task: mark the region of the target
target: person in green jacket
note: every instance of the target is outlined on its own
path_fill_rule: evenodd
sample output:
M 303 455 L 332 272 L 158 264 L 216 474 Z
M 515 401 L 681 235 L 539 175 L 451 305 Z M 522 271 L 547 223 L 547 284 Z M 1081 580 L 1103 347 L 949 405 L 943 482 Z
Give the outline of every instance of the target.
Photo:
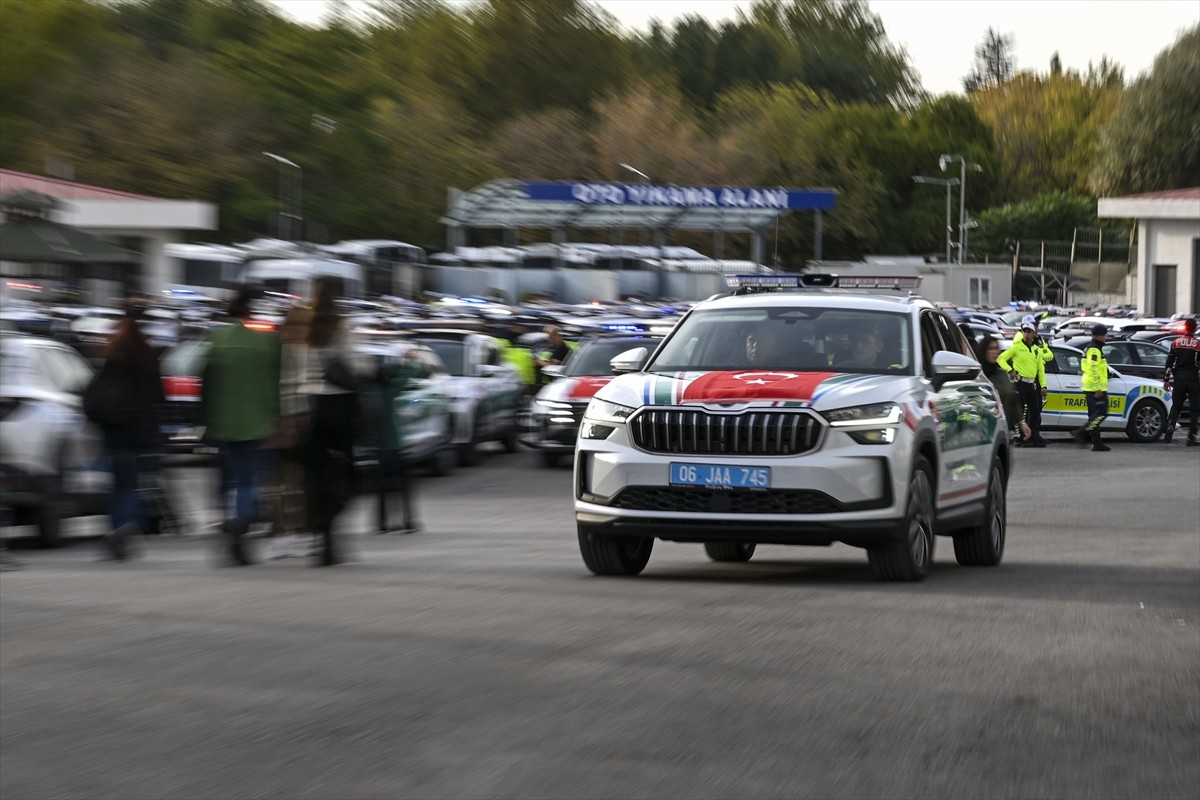
M 254 292 L 244 285 L 230 304 L 228 313 L 233 324 L 212 331 L 202 385 L 202 406 L 207 435 L 219 447 L 221 466 L 221 501 L 223 509 L 228 509 L 222 530 L 228 535 L 229 556 L 234 566 L 254 563 L 245 546 L 245 536 L 258 514 L 264 440 L 275 433 L 279 415 L 280 345 L 274 331 L 247 328 Z M 226 501 L 226 491 L 232 495 L 231 503 Z
M 395 530 L 401 533 L 414 533 L 423 529 L 416 519 L 414 500 L 414 476 L 405 454 L 406 430 L 407 418 L 397 407 L 404 402 L 406 393 L 412 390 L 421 373 L 416 349 L 409 349 L 400 360 L 385 358 L 380 360 L 375 376 L 380 397 L 379 444 L 379 481 L 378 490 L 379 534 Z M 403 522 L 400 528 L 389 525 L 388 497 L 393 490 L 399 492 L 402 504 Z
M 1108 404 L 1107 389 L 1108 367 L 1103 351 L 1107 336 L 1107 327 L 1101 323 L 1092 327 L 1093 338 L 1084 349 L 1081 365 L 1082 379 L 1082 388 L 1087 400 L 1088 420 L 1084 427 L 1074 431 L 1073 435 L 1080 447 L 1085 447 L 1090 439 L 1093 452 L 1106 452 L 1112 449 L 1101 441 L 1100 426 L 1108 415 Z

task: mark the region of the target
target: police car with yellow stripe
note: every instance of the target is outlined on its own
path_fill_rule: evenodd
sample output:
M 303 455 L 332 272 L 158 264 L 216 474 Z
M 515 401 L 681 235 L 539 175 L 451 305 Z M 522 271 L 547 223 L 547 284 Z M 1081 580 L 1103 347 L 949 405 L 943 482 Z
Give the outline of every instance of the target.
M 1171 405 L 1171 397 L 1159 380 L 1122 374 L 1110 367 L 1108 382 L 1109 415 L 1100 426 L 1103 431 L 1123 431 L 1131 440 L 1141 443 L 1153 442 L 1163 435 Z M 1047 396 L 1042 409 L 1042 430 L 1068 431 L 1078 429 L 1088 418 L 1087 399 L 1082 387 L 1081 361 L 1084 353 L 1080 349 L 1055 343 L 1051 348 L 1055 358 L 1045 364 Z

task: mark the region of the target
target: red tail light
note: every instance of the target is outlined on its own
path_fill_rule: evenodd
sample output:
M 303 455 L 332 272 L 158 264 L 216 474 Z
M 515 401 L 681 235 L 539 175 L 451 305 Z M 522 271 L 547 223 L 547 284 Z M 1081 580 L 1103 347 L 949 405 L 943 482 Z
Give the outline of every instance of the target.
M 200 399 L 202 383 L 201 378 L 188 376 L 169 376 L 162 379 L 164 394 L 167 400 L 189 400 Z

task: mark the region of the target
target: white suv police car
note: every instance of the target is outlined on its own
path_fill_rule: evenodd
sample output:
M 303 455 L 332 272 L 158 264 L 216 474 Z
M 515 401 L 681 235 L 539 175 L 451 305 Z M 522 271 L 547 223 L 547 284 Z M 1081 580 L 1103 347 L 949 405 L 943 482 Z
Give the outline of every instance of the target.
M 883 580 L 919 580 L 930 570 L 937 535 L 952 535 L 957 560 L 962 565 L 995 566 L 1002 558 L 1006 532 L 1006 488 L 1011 462 L 1003 408 L 957 326 L 933 304 L 916 297 L 869 296 L 836 290 L 831 276 L 772 276 L 732 278 L 739 291 L 696 305 L 653 353 L 636 347 L 611 362 L 619 376 L 598 391 L 586 409 L 573 466 L 578 542 L 585 565 L 597 575 L 636 575 L 646 567 L 655 539 L 703 543 L 710 559 L 727 562 L 749 561 L 757 544 L 828 545 L 836 541 L 866 549 L 873 574 Z M 828 287 L 814 291 L 762 291 L 815 285 Z

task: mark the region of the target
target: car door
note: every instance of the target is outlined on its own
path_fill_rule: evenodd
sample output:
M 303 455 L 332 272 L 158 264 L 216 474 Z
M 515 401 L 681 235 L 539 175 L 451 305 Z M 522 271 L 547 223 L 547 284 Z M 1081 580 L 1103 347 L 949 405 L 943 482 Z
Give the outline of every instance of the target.
M 998 410 L 993 387 L 980 372 L 972 379 L 948 382 L 938 389 L 932 390 L 930 401 L 936 412 L 941 453 L 938 488 L 938 507 L 952 506 L 981 496 L 985 490 L 990 469 L 991 447 L 998 424 Z M 946 351 L 967 354 L 971 352 L 956 326 L 943 314 L 931 310 L 922 312 L 920 329 L 927 377 L 931 377 L 929 366 L 936 351 Z
M 1053 347 L 1054 360 L 1046 364 L 1047 384 L 1047 397 L 1043 407 L 1043 427 L 1067 428 L 1078 427 L 1087 416 L 1087 401 L 1082 389 L 1081 354 L 1075 350 Z
M 1159 380 L 1163 378 L 1169 351 L 1162 347 L 1147 342 L 1131 342 L 1129 346 L 1133 349 L 1137 362 L 1141 368 L 1140 376 Z

